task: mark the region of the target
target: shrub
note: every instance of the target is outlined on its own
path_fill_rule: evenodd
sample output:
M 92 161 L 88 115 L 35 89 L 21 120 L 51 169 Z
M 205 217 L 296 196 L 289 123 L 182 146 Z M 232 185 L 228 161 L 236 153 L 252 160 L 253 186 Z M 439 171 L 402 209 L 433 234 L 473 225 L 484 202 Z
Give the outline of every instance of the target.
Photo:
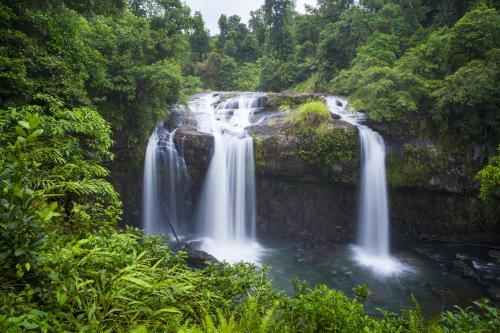
M 311 101 L 306 103 L 299 106 L 298 109 L 292 111 L 290 115 L 290 120 L 292 124 L 296 124 L 305 127 L 317 127 L 321 124 L 327 121 L 331 116 L 329 110 L 327 106 L 324 102 L 320 101 Z

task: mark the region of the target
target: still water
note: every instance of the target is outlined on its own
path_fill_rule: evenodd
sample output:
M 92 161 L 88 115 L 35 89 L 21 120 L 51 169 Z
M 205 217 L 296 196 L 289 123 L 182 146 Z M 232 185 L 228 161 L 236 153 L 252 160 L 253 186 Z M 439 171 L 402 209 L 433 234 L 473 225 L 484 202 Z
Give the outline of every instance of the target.
M 261 259 L 261 263 L 269 266 L 269 275 L 275 286 L 291 296 L 294 292 L 291 281 L 292 277 L 308 281 L 310 286 L 321 284 L 344 291 L 348 296 L 353 296 L 352 288 L 360 284 L 366 284 L 372 292 L 365 306 L 367 312 L 374 315 L 378 313 L 377 308 L 398 313 L 413 306 L 411 294 L 417 299 L 424 314 L 429 317 L 457 305 L 464 307 L 470 306 L 472 302 L 485 296 L 484 288 L 473 278 L 465 278 L 451 269 L 451 262 L 459 259 L 476 268 L 477 271 L 498 279 L 500 271 L 500 262 L 488 256 L 484 249 L 442 244 L 419 244 L 409 247 L 394 246 L 393 256 L 406 267 L 399 275 L 385 276 L 377 275 L 369 268 L 361 266 L 356 262 L 352 245 L 339 246 L 328 250 L 314 251 L 297 250 L 290 242 L 271 237 L 260 237 L 259 241 L 265 250 Z

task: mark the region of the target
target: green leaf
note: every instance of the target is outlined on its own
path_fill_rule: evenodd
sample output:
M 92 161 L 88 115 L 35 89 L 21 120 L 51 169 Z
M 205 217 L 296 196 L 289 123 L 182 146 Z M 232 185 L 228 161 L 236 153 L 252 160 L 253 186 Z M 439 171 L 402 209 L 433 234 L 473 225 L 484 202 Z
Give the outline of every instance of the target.
M 168 308 L 164 308 L 155 312 L 154 311 L 154 315 L 159 315 L 165 313 L 180 313 L 182 312 L 178 309 L 173 307 L 166 307 Z
M 121 278 L 123 279 L 123 280 L 131 282 L 143 287 L 147 288 L 151 288 L 153 286 L 147 282 L 132 276 L 125 276 Z
M 21 127 L 17 126 L 15 129 L 17 134 L 22 137 L 26 137 L 27 135 L 26 131 Z
M 130 333 L 147 333 L 148 331 L 147 327 L 143 326 L 138 326 L 140 327 L 135 328 L 130 331 Z
M 56 293 L 56 297 L 58 302 L 61 306 L 65 304 L 67 300 L 67 294 L 61 291 L 57 291 Z
M 18 124 L 24 128 L 28 130 L 30 129 L 30 126 L 28 122 L 26 121 L 19 121 Z
M 36 115 L 34 115 L 30 117 L 29 121 L 29 125 L 31 129 L 37 128 L 38 127 L 40 123 L 40 118 Z

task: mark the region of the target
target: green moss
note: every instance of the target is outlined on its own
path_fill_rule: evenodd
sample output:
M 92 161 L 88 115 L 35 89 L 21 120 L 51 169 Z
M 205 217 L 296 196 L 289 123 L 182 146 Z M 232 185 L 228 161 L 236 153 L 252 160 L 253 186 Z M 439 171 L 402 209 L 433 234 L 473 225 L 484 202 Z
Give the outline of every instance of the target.
M 297 151 L 292 154 L 300 158 L 318 169 L 322 175 L 336 181 L 352 184 L 356 184 L 356 170 L 358 162 L 358 151 L 357 136 L 355 131 L 349 128 L 341 128 L 318 131 L 318 129 L 309 127 L 303 128 L 294 128 L 294 133 L 299 136 L 299 147 Z
M 410 186 L 425 187 L 430 180 L 435 175 L 440 175 L 446 171 L 446 167 L 442 157 L 439 152 L 426 147 L 416 147 L 408 145 L 405 145 L 402 154 L 393 155 L 389 155 L 387 160 L 388 170 L 388 181 L 391 187 L 406 187 Z
M 255 137 L 253 138 L 254 150 L 254 156 L 256 169 L 263 169 L 265 166 L 264 156 L 263 149 L 263 143 L 261 138 L 259 137 Z

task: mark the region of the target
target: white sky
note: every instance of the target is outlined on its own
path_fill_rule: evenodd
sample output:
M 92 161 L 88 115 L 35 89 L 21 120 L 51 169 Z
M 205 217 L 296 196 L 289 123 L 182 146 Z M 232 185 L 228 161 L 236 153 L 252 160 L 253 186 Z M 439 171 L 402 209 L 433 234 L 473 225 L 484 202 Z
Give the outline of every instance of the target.
M 210 31 L 211 35 L 219 34 L 218 24 L 218 20 L 221 14 L 225 14 L 228 16 L 233 15 L 237 15 L 241 17 L 243 22 L 247 23 L 249 18 L 250 11 L 258 9 L 264 2 L 264 0 L 184 0 L 187 5 L 194 11 L 201 11 L 202 14 L 205 21 L 205 25 Z M 296 7 L 299 12 L 304 12 L 304 4 L 312 5 L 316 5 L 316 0 L 296 0 Z

